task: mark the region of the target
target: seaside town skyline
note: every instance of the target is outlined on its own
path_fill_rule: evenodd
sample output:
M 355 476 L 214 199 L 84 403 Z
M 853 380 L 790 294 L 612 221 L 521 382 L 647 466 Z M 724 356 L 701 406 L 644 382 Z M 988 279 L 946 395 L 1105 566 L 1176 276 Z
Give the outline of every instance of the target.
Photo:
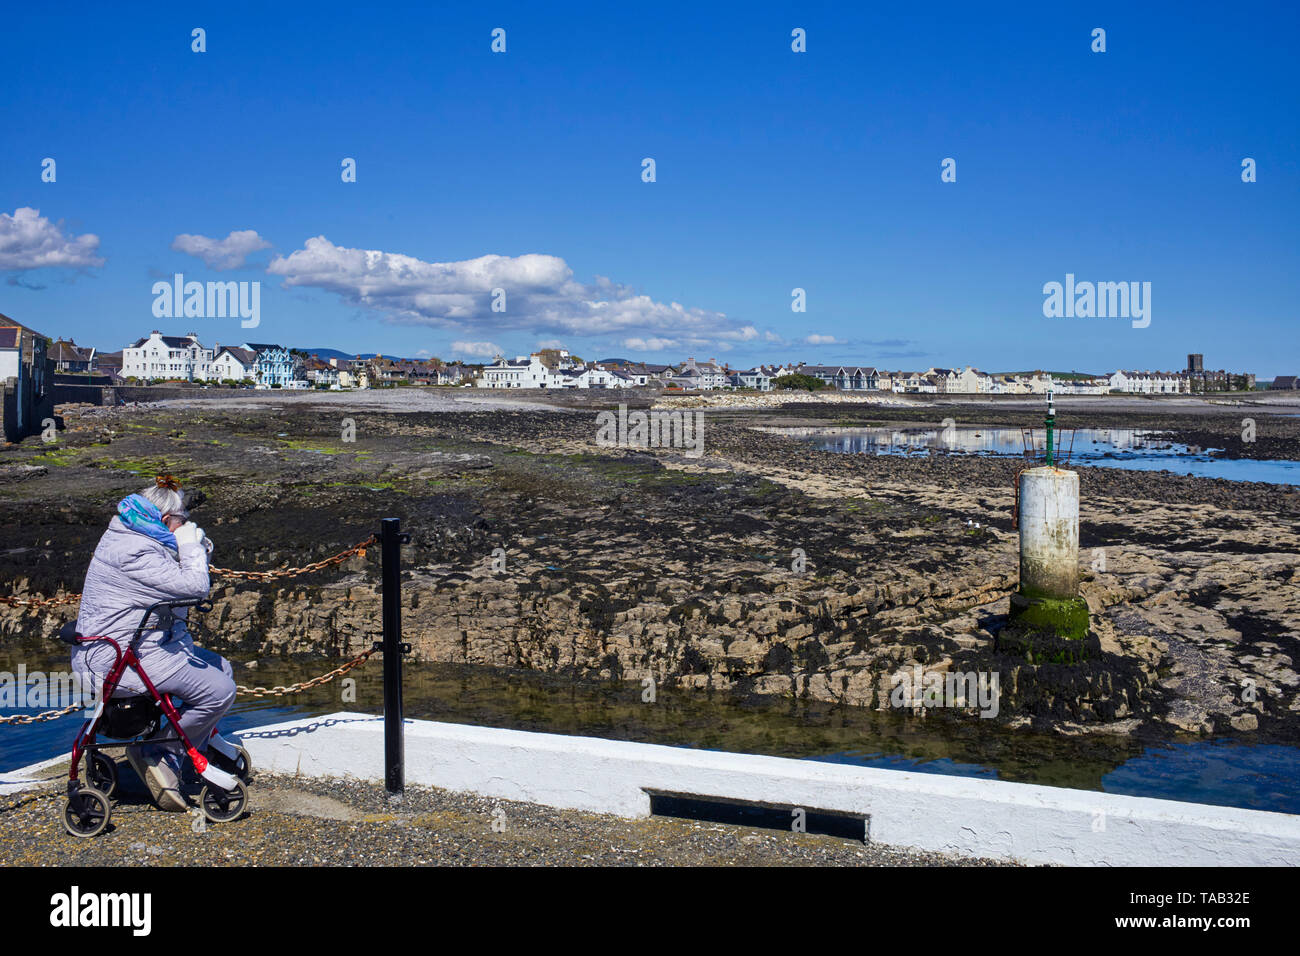
M 1188 353 L 1182 371 L 1123 369 L 1101 374 L 1077 370 L 984 371 L 971 365 L 930 366 L 922 370 L 891 369 L 873 365 L 809 363 L 801 360 L 739 367 L 713 357 L 660 364 L 626 357 L 584 358 L 557 346 L 515 356 L 500 354 L 482 363 L 447 361 L 433 355 L 420 358 L 248 341 L 205 346 L 195 332 L 174 336 L 157 329 L 112 353 L 66 339 L 49 337 L 0 314 L 0 327 L 15 332 L 11 350 L 21 352 L 21 330 L 44 342 L 51 372 L 66 376 L 85 375 L 108 384 L 161 383 L 217 383 L 247 387 L 301 389 L 312 388 L 347 389 L 407 385 L 463 385 L 484 388 L 619 388 L 650 387 L 687 390 L 746 389 L 762 391 L 802 385 L 848 392 L 887 392 L 929 394 L 1041 394 L 1051 390 L 1061 394 L 1185 394 L 1256 389 L 1258 380 L 1253 372 L 1206 368 L 1203 353 Z M 1259 383 L 1281 389 L 1296 389 L 1296 375 Z

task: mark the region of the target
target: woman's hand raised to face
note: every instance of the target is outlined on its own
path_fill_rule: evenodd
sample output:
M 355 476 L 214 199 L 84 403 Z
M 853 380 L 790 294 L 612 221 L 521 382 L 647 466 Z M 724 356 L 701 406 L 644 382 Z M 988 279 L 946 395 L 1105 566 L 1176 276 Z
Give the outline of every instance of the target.
M 203 530 L 191 521 L 186 521 L 173 532 L 179 544 L 194 544 L 201 545 L 209 555 L 213 549 L 212 542 L 206 536 Z

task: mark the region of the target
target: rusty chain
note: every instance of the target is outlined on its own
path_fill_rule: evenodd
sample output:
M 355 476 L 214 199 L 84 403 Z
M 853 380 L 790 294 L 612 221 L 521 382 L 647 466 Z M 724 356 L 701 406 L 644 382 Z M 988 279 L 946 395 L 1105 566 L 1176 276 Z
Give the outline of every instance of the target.
M 335 669 L 325 674 L 309 680 L 286 686 L 277 686 L 269 688 L 259 686 L 251 688 L 243 685 L 236 685 L 237 693 L 258 697 L 273 696 L 277 697 L 304 691 L 313 687 L 328 683 L 356 668 L 362 666 L 378 648 L 371 648 Z
M 85 704 L 74 704 L 59 710 L 46 711 L 35 715 L 28 715 L 0 716 L 0 725 L 10 724 L 15 725 L 24 725 L 52 720 L 85 708 Z
M 298 576 L 341 564 L 353 556 L 364 556 L 367 550 L 378 543 L 378 536 L 373 534 L 365 540 L 337 554 L 301 567 L 275 569 L 267 571 L 243 571 L 213 567 L 209 567 L 209 573 L 216 576 L 263 582 Z M 80 600 L 81 594 L 69 594 L 51 598 L 24 598 L 9 596 L 0 596 L 0 603 L 15 607 L 53 607 L 74 603 Z
M 10 596 L 0 596 L 0 604 L 5 604 L 14 607 L 53 607 L 78 602 L 82 596 L 78 594 L 68 594 L 53 598 L 21 598 Z
M 211 567 L 209 573 L 221 576 L 256 581 L 268 581 L 297 576 L 341 564 L 354 555 L 364 556 L 368 548 L 378 545 L 378 535 L 372 534 L 365 540 L 335 555 L 301 567 L 275 569 L 267 571 L 243 571 Z

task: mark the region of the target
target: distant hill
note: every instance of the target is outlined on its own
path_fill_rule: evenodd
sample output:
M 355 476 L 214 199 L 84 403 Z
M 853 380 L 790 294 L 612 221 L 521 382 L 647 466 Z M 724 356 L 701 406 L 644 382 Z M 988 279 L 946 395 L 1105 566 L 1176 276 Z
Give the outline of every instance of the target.
M 319 348 L 303 347 L 301 348 L 294 346 L 305 353 L 319 356 L 322 360 L 327 360 L 331 358 L 351 360 L 357 357 L 357 353 L 350 353 L 335 349 L 329 348 Z M 360 353 L 361 359 L 367 359 L 375 357 L 375 353 Z

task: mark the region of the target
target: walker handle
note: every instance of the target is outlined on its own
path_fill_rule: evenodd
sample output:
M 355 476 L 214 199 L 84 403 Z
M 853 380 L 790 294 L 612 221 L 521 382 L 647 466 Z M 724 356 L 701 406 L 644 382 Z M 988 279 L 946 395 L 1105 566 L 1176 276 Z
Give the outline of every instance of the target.
M 193 608 L 202 613 L 209 613 L 213 608 L 210 598 L 206 598 L 175 601 L 163 601 L 155 603 L 146 609 L 130 645 L 134 647 L 141 639 L 151 616 L 155 614 L 159 609 L 165 607 L 172 610 L 183 608 Z

